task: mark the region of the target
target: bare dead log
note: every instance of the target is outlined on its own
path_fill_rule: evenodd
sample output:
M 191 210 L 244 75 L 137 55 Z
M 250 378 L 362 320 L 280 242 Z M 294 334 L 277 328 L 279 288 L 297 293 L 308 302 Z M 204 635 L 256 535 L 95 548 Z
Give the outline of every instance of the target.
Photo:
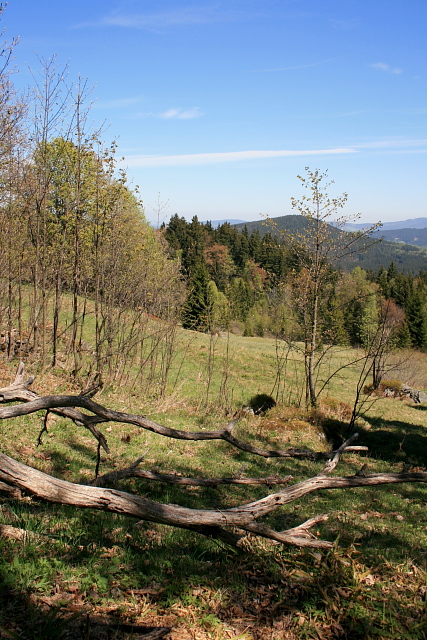
M 14 382 L 6 387 L 0 389 L 0 403 L 4 403 L 18 401 L 30 402 L 41 398 L 37 393 L 29 389 L 35 379 L 32 375 L 25 381 L 25 366 L 23 362 L 19 362 Z M 71 406 L 66 408 L 57 407 L 52 410 L 54 414 L 71 419 L 76 425 L 83 426 L 89 430 L 104 450 L 108 453 L 110 452 L 108 446 L 105 436 L 97 429 L 95 425 L 106 421 L 98 416 L 91 416 L 83 413 Z M 45 419 L 44 425 L 39 435 L 38 442 L 40 445 L 43 432 L 47 431 L 47 424 Z M 93 389 L 91 389 L 86 397 L 92 397 L 93 393 Z
M 10 386 L 0 390 L 0 402 L 9 402 L 19 400 L 25 400 L 26 404 L 0 408 L 0 420 L 26 415 L 41 410 L 50 411 L 58 415 L 71 418 L 75 423 L 84 426 L 89 429 L 96 438 L 100 446 L 109 452 L 105 436 L 95 427 L 95 423 L 104 422 L 115 422 L 133 425 L 160 435 L 174 439 L 193 441 L 222 440 L 243 451 L 266 458 L 293 458 L 317 460 L 327 460 L 334 456 L 336 452 L 318 452 L 310 450 L 290 448 L 286 450 L 265 450 L 243 441 L 232 435 L 232 431 L 238 420 L 233 421 L 222 429 L 214 431 L 186 431 L 170 428 L 150 420 L 144 416 L 120 412 L 109 409 L 93 401 L 89 395 L 70 396 L 66 395 L 57 395 L 41 397 L 28 389 L 34 378 L 24 382 L 23 367 L 21 362 L 14 382 Z M 367 447 L 347 447 L 345 452 L 367 450 Z M 84 408 L 95 415 L 89 416 L 75 409 L 75 407 Z
M 9 498 L 20 499 L 22 495 L 20 490 L 16 488 L 2 482 L 0 482 L 0 494 L 3 494 L 9 497 Z
M 4 454 L 0 454 L 0 480 L 18 488 L 38 498 L 51 502 L 118 513 L 140 519 L 195 531 L 204 535 L 217 538 L 228 544 L 238 545 L 242 537 L 224 527 L 238 528 L 282 543 L 319 548 L 327 548 L 332 546 L 331 542 L 314 539 L 309 533 L 309 528 L 327 516 L 318 516 L 290 530 L 277 532 L 256 521 L 281 507 L 313 491 L 337 488 L 348 488 L 410 482 L 427 482 L 427 472 L 383 474 L 373 474 L 365 476 L 327 477 L 327 470 L 313 477 L 253 502 L 234 507 L 216 510 L 191 509 L 177 505 L 157 503 L 146 498 L 121 491 L 92 486 L 78 485 L 53 477 L 20 463 Z M 341 452 L 345 450 L 345 443 L 341 448 Z
M 153 422 L 144 417 L 110 410 L 91 400 L 92 391 L 78 396 L 50 396 L 42 398 L 28 390 L 32 379 L 25 382 L 23 365 L 19 366 L 14 383 L 0 391 L 0 398 L 5 402 L 23 398 L 27 403 L 0 408 L 0 419 L 12 418 L 41 410 L 51 411 L 69 417 L 65 412 L 74 411 L 74 420 L 87 426 L 88 421 L 111 421 L 132 424 L 167 437 L 188 440 L 224 440 L 240 449 L 266 457 L 301 457 L 325 460 L 325 466 L 319 474 L 255 501 L 230 508 L 218 509 L 191 509 L 177 505 L 154 502 L 144 497 L 105 487 L 80 485 L 64 481 L 34 469 L 0 453 L 0 486 L 24 491 L 37 498 L 50 502 L 100 510 L 126 515 L 138 519 L 178 527 L 216 538 L 229 545 L 238 546 L 249 533 L 267 538 L 279 543 L 318 548 L 331 548 L 332 542 L 318 539 L 309 532 L 316 523 L 327 520 L 327 515 L 317 515 L 296 527 L 283 531 L 275 531 L 258 520 L 287 504 L 315 491 L 338 488 L 350 488 L 408 482 L 427 482 L 427 472 L 413 473 L 406 470 L 392 474 L 368 474 L 359 472 L 350 477 L 330 477 L 329 475 L 336 467 L 342 454 L 348 451 L 359 451 L 366 448 L 351 445 L 358 434 L 353 435 L 336 450 L 330 453 L 294 450 L 280 451 L 264 451 L 236 439 L 232 434 L 234 422 L 221 430 L 208 432 L 192 432 L 175 430 Z M 159 474 L 138 469 L 141 458 L 126 469 L 110 473 L 95 481 L 95 485 L 116 481 L 122 477 L 136 476 L 182 484 L 190 484 L 202 486 L 217 486 L 221 484 L 278 484 L 292 478 L 279 479 L 265 478 L 261 479 L 233 478 L 213 479 L 181 478 L 172 474 Z M 83 408 L 95 414 L 90 417 L 74 408 Z M 102 441 L 98 438 L 98 459 Z
M 262 485 L 271 486 L 281 484 L 287 484 L 293 477 L 289 475 L 284 477 L 272 476 L 257 478 L 230 477 L 216 478 L 199 478 L 183 477 L 177 474 L 167 474 L 139 469 L 138 466 L 143 460 L 143 456 L 128 467 L 124 469 L 113 471 L 98 477 L 90 483 L 93 486 L 110 487 L 116 487 L 119 481 L 123 479 L 133 477 L 175 485 L 188 486 L 198 486 L 214 488 L 223 485 Z

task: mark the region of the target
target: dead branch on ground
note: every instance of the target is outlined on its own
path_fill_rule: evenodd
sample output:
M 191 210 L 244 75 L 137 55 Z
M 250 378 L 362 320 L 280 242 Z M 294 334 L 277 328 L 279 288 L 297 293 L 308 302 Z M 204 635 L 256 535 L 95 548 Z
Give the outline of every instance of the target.
M 191 441 L 222 440 L 243 451 L 266 458 L 292 458 L 316 460 L 327 460 L 334 456 L 335 452 L 320 452 L 304 449 L 290 448 L 286 450 L 265 450 L 237 438 L 231 433 L 238 420 L 234 420 L 222 429 L 214 431 L 186 431 L 170 428 L 150 420 L 144 416 L 120 412 L 109 409 L 95 402 L 90 397 L 95 393 L 87 394 L 83 393 L 77 396 L 59 395 L 41 397 L 29 389 L 35 378 L 31 377 L 25 382 L 23 362 L 19 364 L 14 383 L 0 390 L 0 403 L 23 400 L 27 403 L 8 407 L 0 407 L 0 420 L 12 418 L 30 414 L 40 410 L 45 410 L 73 420 L 75 424 L 83 426 L 90 430 L 104 450 L 109 453 L 108 447 L 105 436 L 94 426 L 98 423 L 115 422 L 133 425 L 160 435 L 174 439 Z M 367 451 L 367 447 L 349 447 L 346 451 Z M 85 409 L 95 414 L 91 416 L 77 410 L 76 407 Z M 46 430 L 46 424 L 40 435 Z
M 354 434 L 335 451 L 323 455 L 326 460 L 324 467 L 317 475 L 273 493 L 253 502 L 230 508 L 218 509 L 193 509 L 171 504 L 162 504 L 137 495 L 111 488 L 75 484 L 54 477 L 23 464 L 0 452 L 0 485 L 3 491 L 21 491 L 48 502 L 64 504 L 116 513 L 143 520 L 185 529 L 220 540 L 229 545 L 240 546 L 248 533 L 257 535 L 281 543 L 295 545 L 302 547 L 331 548 L 334 543 L 318 539 L 309 531 L 314 525 L 327 519 L 327 514 L 317 515 L 297 526 L 284 531 L 277 531 L 258 521 L 286 505 L 314 491 L 338 488 L 342 489 L 408 482 L 427 482 L 427 472 L 413 472 L 366 474 L 363 468 L 353 476 L 341 477 L 330 477 L 330 473 L 335 470 L 343 453 L 367 448 L 353 446 Z M 15 383 L 0 391 L 3 402 L 18 398 L 28 400 L 23 404 L 0 408 L 0 420 L 29 414 L 42 409 L 56 412 L 86 426 L 93 419 L 133 424 L 168 437 L 191 440 L 224 439 L 234 444 L 230 425 L 222 430 L 210 432 L 186 432 L 171 429 L 150 421 L 143 417 L 110 410 L 94 402 L 87 395 L 34 397 L 28 388 L 32 381 L 23 382 L 23 366 L 19 367 Z M 230 478 L 209 480 L 180 478 L 171 474 L 156 474 L 139 470 L 140 458 L 128 468 L 108 474 L 98 479 L 94 484 L 104 484 L 125 477 L 137 476 L 180 484 L 196 484 L 200 486 L 237 483 L 246 484 L 259 479 Z M 94 416 L 83 415 L 75 407 L 84 408 L 92 412 Z M 76 414 L 68 414 L 71 409 L 82 415 L 84 419 L 76 419 Z M 267 484 L 272 483 L 272 478 L 259 480 Z M 271 457 L 278 457 L 278 452 L 273 450 Z M 247 451 L 253 447 L 244 443 Z M 289 478 L 282 478 L 280 482 L 288 482 Z
M 277 532 L 257 521 L 283 506 L 315 491 L 338 488 L 342 489 L 409 482 L 427 482 L 427 472 L 385 473 L 362 476 L 357 474 L 346 477 L 329 477 L 327 466 L 320 474 L 253 502 L 219 510 L 192 509 L 171 504 L 161 504 L 133 494 L 113 489 L 74 484 L 51 476 L 21 463 L 4 454 L 0 454 L 0 480 L 8 485 L 18 488 L 37 498 L 51 502 L 117 513 L 143 520 L 195 531 L 206 536 L 216 538 L 226 543 L 235 546 L 240 543 L 245 534 L 235 533 L 235 528 L 284 543 L 300 546 L 320 548 L 331 548 L 334 543 L 317 539 L 309 533 L 309 529 L 318 522 L 327 518 L 326 515 L 317 516 L 289 530 Z M 346 450 L 343 444 L 342 451 Z
M 108 487 L 116 487 L 119 481 L 130 477 L 160 482 L 174 485 L 189 486 L 197 486 L 214 488 L 220 485 L 262 485 L 271 486 L 281 484 L 287 484 L 293 477 L 289 475 L 284 477 L 270 476 L 259 478 L 232 477 L 214 478 L 197 478 L 183 477 L 177 474 L 168 474 L 139 469 L 138 467 L 145 457 L 140 457 L 131 465 L 124 469 L 113 471 L 98 477 L 90 483 L 93 486 Z

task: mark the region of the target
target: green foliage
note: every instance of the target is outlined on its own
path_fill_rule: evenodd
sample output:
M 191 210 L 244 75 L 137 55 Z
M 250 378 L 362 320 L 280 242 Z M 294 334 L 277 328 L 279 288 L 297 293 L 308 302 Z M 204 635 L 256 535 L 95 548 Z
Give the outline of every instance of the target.
M 376 297 L 374 293 L 370 293 L 365 298 L 362 311 L 358 323 L 358 334 L 360 338 L 360 342 L 362 346 L 366 347 L 371 344 L 378 330 L 378 323 L 379 317 Z
M 207 331 L 210 324 L 211 306 L 211 302 L 208 289 L 209 278 L 206 268 L 201 264 L 194 268 L 192 277 L 189 283 L 189 292 L 182 314 L 182 324 L 184 328 L 201 331 Z
M 421 282 L 413 284 L 405 304 L 405 308 L 408 328 L 413 346 L 422 350 L 427 349 L 427 317 L 425 295 L 425 285 Z
M 219 330 L 228 328 L 230 319 L 230 307 L 228 299 L 223 292 L 219 291 L 214 281 L 209 281 L 207 287 L 207 294 L 209 302 L 209 325 L 211 330 Z
M 427 270 L 427 257 L 424 249 L 419 247 L 406 244 L 399 244 L 385 240 L 378 245 L 367 250 L 366 253 L 358 252 L 350 257 L 341 259 L 339 266 L 345 270 L 351 270 L 356 265 L 368 271 L 377 271 L 382 267 L 387 268 L 393 262 L 399 273 L 410 274 L 415 274 L 422 270 Z M 296 214 L 273 218 L 275 229 L 274 233 L 280 234 L 285 233 L 291 235 L 300 232 L 307 227 L 307 223 L 302 216 Z M 268 231 L 263 221 L 234 225 L 240 232 L 245 225 L 249 233 L 258 230 L 262 237 Z M 373 237 L 379 239 L 383 234 L 380 230 L 373 233 Z

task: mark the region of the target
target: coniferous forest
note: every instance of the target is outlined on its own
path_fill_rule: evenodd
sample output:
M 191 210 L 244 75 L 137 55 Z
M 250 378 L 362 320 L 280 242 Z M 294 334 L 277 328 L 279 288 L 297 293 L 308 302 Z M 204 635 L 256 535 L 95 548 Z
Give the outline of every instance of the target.
M 202 331 L 231 329 L 246 336 L 292 336 L 297 340 L 302 334 L 293 294 L 299 288 L 303 265 L 298 249 L 298 234 L 304 222 L 303 216 L 289 216 L 293 223 L 290 236 L 283 238 L 274 225 L 275 220 L 257 225 L 249 232 L 247 225 L 232 226 L 226 222 L 215 228 L 209 223 L 200 223 L 196 216 L 189 222 L 175 214 L 163 230 L 172 256 L 180 261 L 181 272 L 187 283 L 187 297 L 182 314 L 183 327 Z M 327 295 L 323 301 L 325 320 L 323 330 L 324 340 L 336 344 L 356 346 L 363 344 L 368 324 L 380 316 L 379 309 L 389 301 L 400 311 L 400 326 L 396 341 L 397 346 L 423 349 L 427 348 L 427 317 L 425 307 L 427 276 L 422 268 L 415 274 L 402 271 L 397 269 L 393 260 L 392 243 L 387 243 L 390 263 L 377 269 L 364 269 L 352 256 L 329 273 Z M 375 244 L 367 252 L 381 257 L 382 244 Z

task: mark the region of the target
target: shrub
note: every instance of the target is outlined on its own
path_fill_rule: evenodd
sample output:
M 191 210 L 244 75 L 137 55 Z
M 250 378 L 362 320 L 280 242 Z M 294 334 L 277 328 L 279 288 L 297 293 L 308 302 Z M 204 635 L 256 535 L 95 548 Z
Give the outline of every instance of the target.
M 264 413 L 269 410 L 276 406 L 276 402 L 270 395 L 266 394 L 258 394 L 254 396 L 249 400 L 248 405 L 254 412 L 255 414 L 259 414 Z
M 402 389 L 402 382 L 398 379 L 392 379 L 388 380 L 382 380 L 380 384 L 378 390 L 382 396 L 387 390 L 392 392 L 394 396 L 399 396 Z

